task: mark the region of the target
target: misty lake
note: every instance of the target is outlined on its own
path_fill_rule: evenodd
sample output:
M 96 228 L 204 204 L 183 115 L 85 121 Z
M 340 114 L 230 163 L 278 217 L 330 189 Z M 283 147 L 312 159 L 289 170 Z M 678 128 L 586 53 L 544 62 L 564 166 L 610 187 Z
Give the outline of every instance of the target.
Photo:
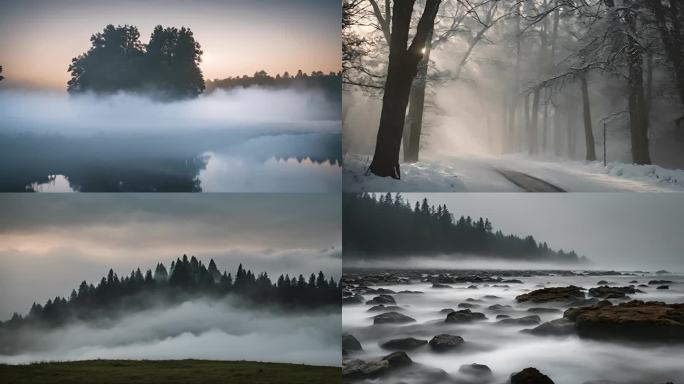
M 465 341 L 459 348 L 447 353 L 437 353 L 426 345 L 405 351 L 414 362 L 446 371 L 456 382 L 505 382 L 511 374 L 527 367 L 535 367 L 548 376 L 557 384 L 608 383 L 681 382 L 684 378 L 684 370 L 681 359 L 684 354 L 684 345 L 667 343 L 639 344 L 590 340 L 572 336 L 538 336 L 521 332 L 537 325 L 502 324 L 498 321 L 503 317 L 518 318 L 538 314 L 541 323 L 562 317 L 567 306 L 547 303 L 530 305 L 516 302 L 515 296 L 543 287 L 555 287 L 571 285 L 587 288 L 596 287 L 599 280 L 606 280 L 610 286 L 618 287 L 629 286 L 635 279 L 643 292 L 629 295 L 632 299 L 670 303 L 684 303 L 684 275 L 598 276 L 536 276 L 521 272 L 518 276 L 505 276 L 521 280 L 523 284 L 509 283 L 466 283 L 450 284 L 451 288 L 435 288 L 429 283 L 415 281 L 404 284 L 373 284 L 372 289 L 390 289 L 398 294 L 392 294 L 400 308 L 399 312 L 417 321 L 404 324 L 373 324 L 373 316 L 380 314 L 382 310 L 369 312 L 370 304 L 351 304 L 343 306 L 343 332 L 351 334 L 359 340 L 364 350 L 348 356 L 355 359 L 374 360 L 393 351 L 379 346 L 389 340 L 410 337 L 427 341 L 437 334 L 449 334 L 461 336 Z M 446 313 L 439 312 L 448 309 L 461 310 L 466 307 L 485 314 L 485 320 L 468 323 L 445 323 Z M 459 370 L 460 366 L 474 363 L 485 364 L 492 370 L 493 376 L 489 381 L 476 381 Z M 665 279 L 675 281 L 666 290 L 647 283 L 653 279 Z M 396 377 L 382 381 L 412 383 L 409 379 Z M 547 312 L 530 312 L 530 307 L 544 307 Z M 364 300 L 371 300 L 377 294 L 366 294 Z M 399 293 L 402 291 L 419 291 L 423 293 Z M 625 301 L 610 299 L 614 304 Z
M 0 92 L 0 191 L 70 192 L 316 192 L 339 191 L 341 187 L 341 122 L 339 118 L 339 104 L 325 99 L 318 94 L 289 91 L 269 91 L 256 89 L 214 94 L 193 100 L 167 103 L 155 102 L 140 96 L 122 95 L 101 98 L 20 92 Z

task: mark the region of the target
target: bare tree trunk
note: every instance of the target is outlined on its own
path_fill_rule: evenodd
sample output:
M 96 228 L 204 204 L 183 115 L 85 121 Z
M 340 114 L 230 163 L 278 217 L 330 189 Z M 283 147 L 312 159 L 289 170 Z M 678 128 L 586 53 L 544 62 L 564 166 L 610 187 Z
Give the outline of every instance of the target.
M 412 163 L 419 161 L 420 142 L 423 120 L 423 116 L 427 81 L 427 77 L 433 32 L 433 28 L 430 28 L 426 38 L 424 55 L 419 64 L 417 75 L 413 81 L 410 93 L 408 120 L 407 128 L 404 134 L 404 161 Z
M 647 70 L 646 79 L 645 112 L 647 121 L 650 123 L 650 115 L 652 103 L 653 74 L 653 57 L 652 53 L 648 52 L 647 55 Z
M 585 137 L 586 155 L 585 159 L 589 161 L 596 161 L 595 144 L 592 125 L 590 105 L 587 80 L 585 75 L 580 76 L 583 111 Z
M 407 49 L 409 29 L 415 0 L 395 1 L 393 7 L 391 40 L 387 76 L 384 90 L 383 103 L 374 156 L 369 169 L 375 175 L 385 177 L 400 178 L 399 157 L 411 85 L 417 73 L 418 67 L 429 31 L 433 28 L 434 22 L 441 0 L 427 0 L 425 8 L 419 20 L 416 33 L 411 44 Z
M 516 55 L 514 71 L 514 79 L 511 91 L 511 95 L 509 109 L 508 123 L 509 125 L 507 130 L 508 134 L 507 147 L 514 151 L 518 150 L 516 143 L 517 143 L 516 136 L 516 109 L 519 104 L 518 99 L 520 76 L 521 41 L 521 30 L 520 26 L 521 22 L 521 3 L 517 3 L 516 27 L 515 31 L 516 41 Z
M 654 13 L 657 27 L 661 36 L 667 57 L 672 64 L 674 75 L 676 85 L 679 93 L 680 101 L 684 107 L 684 24 L 684 13 L 682 10 L 681 0 L 669 0 L 664 3 L 668 6 L 664 6 L 662 1 L 653 0 L 646 2 L 652 9 Z
M 538 120 L 539 108 L 540 94 L 540 90 L 537 86 L 533 93 L 533 97 L 531 117 L 531 123 L 528 127 L 529 153 L 534 154 L 538 153 Z
M 561 118 L 562 116 L 560 107 L 557 103 L 553 110 L 553 128 L 554 155 L 559 156 L 562 154 L 562 127 Z
M 644 91 L 642 53 L 638 42 L 634 40 L 631 36 L 628 36 L 627 52 L 628 72 L 628 99 L 630 122 L 630 134 L 632 159 L 635 164 L 651 164 L 649 149 L 648 130 L 648 120 L 646 116 L 646 109 Z M 630 32 L 636 33 L 637 29 L 637 21 L 635 13 L 630 11 L 626 14 L 625 19 Z
M 548 105 L 548 89 L 545 88 L 544 91 L 545 96 L 544 103 L 543 113 L 542 126 L 542 134 L 541 149 L 540 147 L 541 152 L 546 152 L 547 148 L 548 134 L 549 129 L 548 124 L 548 112 L 549 114 Z
M 531 124 L 530 107 L 530 101 L 531 95 L 529 94 L 525 94 L 523 103 L 524 109 L 524 119 L 525 135 L 529 135 L 529 128 Z M 529 149 L 529 136 L 526 141 L 527 141 L 526 144 Z
M 567 153 L 569 158 L 571 159 L 575 158 L 576 148 L 576 134 L 575 130 L 576 110 L 576 105 L 575 100 L 571 99 L 570 98 L 568 106 L 569 106 L 566 117 L 566 135 Z

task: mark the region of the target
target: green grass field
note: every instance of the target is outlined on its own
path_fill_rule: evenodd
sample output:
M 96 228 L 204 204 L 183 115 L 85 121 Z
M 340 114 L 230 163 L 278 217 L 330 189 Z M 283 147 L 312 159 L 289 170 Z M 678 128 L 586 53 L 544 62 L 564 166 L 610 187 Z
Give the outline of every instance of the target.
M 251 383 L 255 384 L 288 383 L 341 383 L 341 369 L 337 367 L 325 367 L 290 364 L 233 361 L 185 360 L 144 361 L 134 360 L 91 360 L 89 361 L 38 363 L 26 365 L 0 365 L 0 383 L 39 383 L 43 384 L 62 383 L 98 383 L 102 384 L 117 383 L 133 384 L 138 383 Z

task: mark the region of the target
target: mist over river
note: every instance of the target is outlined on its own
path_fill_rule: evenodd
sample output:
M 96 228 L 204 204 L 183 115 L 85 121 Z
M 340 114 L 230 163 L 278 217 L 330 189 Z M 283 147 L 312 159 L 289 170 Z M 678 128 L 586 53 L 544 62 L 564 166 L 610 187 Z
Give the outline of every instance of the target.
M 376 290 L 389 289 L 399 308 L 395 311 L 417 320 L 401 324 L 373 324 L 373 316 L 383 313 L 383 309 L 369 312 L 370 304 L 347 304 L 343 306 L 343 332 L 353 335 L 361 343 L 363 350 L 355 352 L 346 357 L 368 361 L 380 358 L 396 350 L 379 347 L 388 340 L 412 337 L 421 340 L 430 340 L 438 334 L 459 335 L 465 340 L 463 344 L 449 352 L 437 353 L 427 343 L 414 349 L 404 349 L 413 362 L 446 371 L 455 382 L 471 383 L 478 382 L 502 383 L 507 381 L 511 374 L 533 366 L 548 376 L 557 384 L 598 383 L 678 383 L 684 381 L 684 344 L 666 343 L 639 343 L 592 340 L 581 338 L 574 334 L 566 336 L 539 336 L 520 332 L 537 326 L 498 323 L 497 315 L 506 315 L 514 319 L 537 314 L 542 323 L 563 317 L 563 313 L 569 306 L 558 302 L 538 303 L 518 303 L 514 297 L 544 287 L 564 287 L 570 285 L 586 288 L 598 287 L 601 280 L 611 287 L 636 286 L 642 293 L 628 294 L 629 298 L 609 300 L 614 304 L 632 300 L 657 301 L 668 303 L 684 303 L 684 274 L 582 275 L 563 276 L 558 274 L 542 275 L 522 271 L 505 273 L 502 278 L 519 280 L 523 283 L 507 282 L 458 282 L 439 288 L 434 287 L 427 273 L 416 271 L 392 273 L 400 277 L 399 281 L 380 280 L 374 286 L 370 280 L 363 280 L 364 273 L 376 276 L 387 271 L 363 271 L 345 270 L 345 278 L 368 282 L 368 289 Z M 445 309 L 462 310 L 485 313 L 486 319 L 469 323 L 444 323 L 448 312 L 439 312 Z M 489 381 L 476 381 L 458 370 L 460 366 L 474 363 L 484 364 L 491 368 L 492 376 Z M 648 284 L 653 280 L 669 280 L 668 289 L 658 289 L 659 284 Z M 377 297 L 377 293 L 363 294 L 364 302 Z M 346 287 L 358 292 L 364 283 Z M 406 383 L 417 382 L 412 378 L 404 380 L 397 376 L 396 379 Z M 496 276 L 498 271 L 486 271 L 491 276 Z M 394 382 L 392 377 L 381 382 Z M 532 307 L 545 309 L 528 311 Z M 489 307 L 497 304 L 503 307 Z

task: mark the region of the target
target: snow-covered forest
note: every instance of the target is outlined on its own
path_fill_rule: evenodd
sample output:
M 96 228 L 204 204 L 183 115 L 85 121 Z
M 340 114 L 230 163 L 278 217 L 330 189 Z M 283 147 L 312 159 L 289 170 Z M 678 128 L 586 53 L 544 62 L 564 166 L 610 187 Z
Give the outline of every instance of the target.
M 345 0 L 343 11 L 343 106 L 345 167 L 345 188 L 350 191 L 394 186 L 403 191 L 401 184 L 371 176 L 388 176 L 395 179 L 409 174 L 419 186 L 422 175 L 429 189 L 458 190 L 505 190 L 512 170 L 566 190 L 669 190 L 682 188 L 684 161 L 684 13 L 677 1 L 601 0 L 426 0 L 393 2 L 389 0 Z M 561 163 L 577 172 L 550 171 L 557 179 L 550 183 L 546 174 L 534 171 Z M 510 181 L 510 189 L 536 190 L 527 180 Z M 437 183 L 429 173 L 441 166 Z

